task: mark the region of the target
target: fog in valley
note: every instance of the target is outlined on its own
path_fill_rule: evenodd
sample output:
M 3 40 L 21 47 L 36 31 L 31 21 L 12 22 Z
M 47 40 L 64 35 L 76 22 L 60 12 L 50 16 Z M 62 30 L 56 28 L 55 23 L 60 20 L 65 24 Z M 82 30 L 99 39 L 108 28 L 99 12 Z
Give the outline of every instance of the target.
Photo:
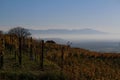
M 80 35 L 76 34 L 34 34 L 36 35 L 32 35 L 36 38 L 40 38 L 48 40 L 52 40 L 52 39 L 58 43 L 67 44 L 68 40 L 69 41 L 73 44 L 70 45 L 73 47 L 83 48 L 94 51 L 101 52 L 112 52 L 119 53 L 120 51 L 120 39 L 119 34 L 91 34 L 93 35 L 89 34 L 78 34 Z

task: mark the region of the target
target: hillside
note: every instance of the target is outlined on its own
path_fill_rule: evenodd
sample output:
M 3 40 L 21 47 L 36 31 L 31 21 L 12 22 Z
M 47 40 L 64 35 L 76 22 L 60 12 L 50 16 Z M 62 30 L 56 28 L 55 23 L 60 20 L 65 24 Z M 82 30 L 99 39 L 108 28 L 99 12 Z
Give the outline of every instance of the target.
M 23 48 L 22 53 L 22 65 L 20 66 L 18 62 L 18 57 L 16 57 L 18 54 L 15 56 L 15 52 L 16 52 L 13 47 L 11 49 L 10 46 L 14 45 L 14 43 L 11 44 L 6 41 L 8 40 L 5 40 L 7 44 L 6 45 L 5 53 L 4 58 L 4 65 L 2 69 L 0 71 L 0 79 L 3 80 L 26 80 L 119 80 L 120 78 L 120 54 L 108 53 L 100 53 L 94 52 L 87 50 L 79 48 L 71 48 L 71 47 L 67 45 L 63 45 L 52 43 L 45 43 L 44 46 L 44 54 L 43 69 L 41 69 L 40 65 L 41 51 L 41 47 L 38 45 L 42 44 L 35 40 L 33 40 L 32 45 L 33 46 L 37 46 L 37 48 L 33 47 L 33 56 L 32 54 L 33 59 L 31 60 L 29 55 L 29 48 L 24 50 Z M 29 38 L 24 41 L 28 42 L 29 40 Z M 27 49 L 28 51 L 26 51 Z M 9 48 L 8 46 L 9 45 Z
M 93 52 L 88 50 L 77 48 L 71 48 L 65 47 L 64 50 L 63 67 L 64 73 L 68 75 L 69 77 L 69 79 L 67 80 L 119 80 L 120 78 L 120 54 L 108 53 L 101 53 Z M 47 56 L 47 59 L 51 60 L 56 63 L 60 66 L 59 60 L 61 56 L 60 57 L 61 52 L 60 48 L 56 48 L 55 50 L 51 51 L 48 52 L 49 56 Z

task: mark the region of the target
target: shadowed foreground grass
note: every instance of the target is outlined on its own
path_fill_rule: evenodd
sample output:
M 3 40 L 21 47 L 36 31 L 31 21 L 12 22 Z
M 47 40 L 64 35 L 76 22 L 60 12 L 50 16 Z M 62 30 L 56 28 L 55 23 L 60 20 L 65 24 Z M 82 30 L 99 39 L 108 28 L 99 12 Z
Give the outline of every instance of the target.
M 15 60 L 13 55 L 7 55 L 9 54 L 5 55 L 4 60 L 4 64 L 5 62 L 4 66 L 0 71 L 0 80 L 65 80 L 66 76 L 65 78 L 65 75 L 62 75 L 60 71 L 60 67 L 56 65 L 56 64 L 52 62 L 47 60 L 46 58 L 44 61 L 44 70 L 41 70 L 40 68 L 39 61 L 32 61 L 28 59 L 30 58 L 25 55 L 23 55 L 23 61 L 22 66 L 19 66 L 17 62 L 18 59 Z

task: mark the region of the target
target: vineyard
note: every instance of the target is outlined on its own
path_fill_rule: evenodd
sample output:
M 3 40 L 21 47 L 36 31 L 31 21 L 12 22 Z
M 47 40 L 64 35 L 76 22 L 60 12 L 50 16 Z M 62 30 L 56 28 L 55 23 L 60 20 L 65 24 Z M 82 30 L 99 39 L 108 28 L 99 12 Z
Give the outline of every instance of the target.
M 29 31 L 26 29 L 19 27 L 11 29 L 8 33 L 4 33 L 0 32 L 0 80 L 120 80 L 120 54 L 114 53 L 100 53 L 87 50 L 79 48 L 71 48 L 70 45 L 64 45 L 58 44 L 53 41 L 47 41 L 35 39 L 31 37 Z

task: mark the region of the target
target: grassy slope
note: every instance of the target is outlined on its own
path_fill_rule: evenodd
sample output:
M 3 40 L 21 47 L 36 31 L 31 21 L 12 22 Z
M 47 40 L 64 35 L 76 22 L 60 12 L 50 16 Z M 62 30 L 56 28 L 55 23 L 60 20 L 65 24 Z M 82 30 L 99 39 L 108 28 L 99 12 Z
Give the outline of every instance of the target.
M 64 72 L 69 76 L 69 80 L 120 80 L 120 54 L 112 53 L 101 53 L 93 52 L 88 50 L 76 48 L 71 48 L 64 46 Z M 51 51 L 48 51 L 49 56 L 47 58 L 51 60 L 57 64 L 60 65 L 60 62 L 59 61 L 61 52 L 60 48 L 58 49 L 57 50 L 57 46 L 54 45 L 55 49 Z M 52 49 L 52 45 L 50 48 Z
M 3 69 L 0 70 L 0 80 L 60 80 L 61 77 L 60 72 L 60 67 L 54 63 L 50 61 L 49 61 L 46 59 L 44 59 L 44 70 L 41 70 L 40 67 L 39 63 L 41 62 L 37 61 L 31 61 L 27 55 L 23 55 L 23 59 L 22 62 L 23 60 L 22 66 L 19 66 L 18 61 L 18 59 L 15 60 L 14 56 L 9 54 L 10 55 L 6 54 L 4 58 L 4 65 Z
M 66 80 L 119 80 L 120 78 L 120 54 L 113 54 L 111 53 L 103 54 L 82 49 L 75 48 L 71 48 L 66 46 L 64 46 L 64 58 L 63 65 L 64 63 L 63 72 L 67 77 Z M 30 61 L 28 56 L 27 55 L 23 55 L 23 63 L 22 68 L 17 64 L 18 60 L 15 60 L 13 55 L 8 55 L 9 51 L 5 56 L 5 62 L 4 67 L 1 71 L 0 69 L 0 80 L 20 80 L 24 78 L 24 80 L 62 80 L 61 73 L 61 67 L 60 69 L 61 63 L 61 46 L 59 45 L 54 44 L 50 44 L 50 46 L 45 46 L 50 49 L 47 51 L 45 51 L 44 67 L 44 71 L 41 71 L 39 64 L 39 57 L 37 61 Z

